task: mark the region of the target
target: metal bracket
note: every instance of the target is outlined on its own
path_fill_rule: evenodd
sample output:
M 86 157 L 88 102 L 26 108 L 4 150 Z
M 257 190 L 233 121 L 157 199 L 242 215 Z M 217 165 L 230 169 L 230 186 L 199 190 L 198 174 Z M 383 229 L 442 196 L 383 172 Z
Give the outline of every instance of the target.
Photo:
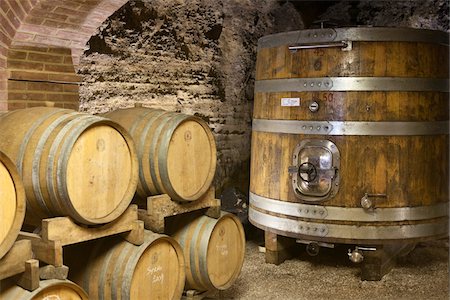
M 369 198 L 387 198 L 387 195 L 385 194 L 371 194 L 365 193 L 365 194 L 361 199 L 360 201 L 361 207 L 367 210 L 375 208 L 375 204 L 373 200 Z
M 352 49 L 352 41 L 339 41 L 341 42 L 320 43 L 304 44 L 300 44 L 291 46 L 287 46 L 290 51 L 295 53 L 298 50 L 308 49 L 327 48 L 331 48 L 340 47 L 342 51 L 351 51 Z

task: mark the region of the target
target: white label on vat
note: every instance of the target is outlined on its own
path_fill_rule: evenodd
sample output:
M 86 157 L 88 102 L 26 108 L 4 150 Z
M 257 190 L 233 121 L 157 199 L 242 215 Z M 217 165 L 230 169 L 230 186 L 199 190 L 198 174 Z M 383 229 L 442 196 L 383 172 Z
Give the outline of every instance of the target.
M 224 256 L 227 256 L 228 254 L 228 246 L 226 245 L 217 245 L 216 247 L 220 254 L 220 255 Z
M 293 107 L 294 106 L 300 106 L 300 98 L 281 98 L 281 106 Z
M 164 275 L 165 274 L 161 273 L 163 268 L 161 267 L 163 266 L 156 266 L 154 267 L 148 267 L 147 270 L 147 276 L 151 276 L 151 280 L 153 284 L 156 283 L 161 283 L 161 285 L 164 281 Z
M 153 274 L 152 281 L 153 285 L 155 283 L 161 283 L 161 285 L 164 281 L 164 274 L 158 274 L 160 275 L 155 274 L 154 276 Z

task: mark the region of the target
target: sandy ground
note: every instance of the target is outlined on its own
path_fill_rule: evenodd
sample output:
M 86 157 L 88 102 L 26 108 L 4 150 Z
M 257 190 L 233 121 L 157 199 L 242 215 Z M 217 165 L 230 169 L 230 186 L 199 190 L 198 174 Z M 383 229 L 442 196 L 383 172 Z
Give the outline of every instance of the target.
M 350 262 L 347 257 L 347 251 L 349 247 L 344 245 L 335 249 L 322 249 L 318 256 L 311 257 L 306 254 L 304 247 L 300 245 L 297 257 L 287 261 L 278 266 L 266 264 L 264 260 L 264 254 L 258 251 L 258 244 L 262 243 L 260 238 L 248 241 L 246 248 L 246 257 L 240 277 L 230 289 L 215 295 L 213 298 L 232 299 L 329 299 L 449 299 L 449 280 L 448 265 L 449 255 L 448 240 L 443 240 L 419 244 L 410 254 L 400 259 L 395 268 L 380 281 L 376 282 L 361 281 L 359 276 L 360 270 L 359 266 Z

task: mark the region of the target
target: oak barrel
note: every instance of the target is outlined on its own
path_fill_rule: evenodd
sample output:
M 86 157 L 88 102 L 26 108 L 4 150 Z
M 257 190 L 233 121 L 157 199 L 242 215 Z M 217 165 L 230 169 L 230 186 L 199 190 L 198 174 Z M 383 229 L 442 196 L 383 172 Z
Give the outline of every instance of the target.
M 444 32 L 409 28 L 328 28 L 304 30 L 266 36 L 259 40 L 257 58 L 251 158 L 250 203 L 249 219 L 256 227 L 278 234 L 308 241 L 371 244 L 381 244 L 399 242 L 417 242 L 448 235 L 449 159 L 448 34 Z
M 107 119 L 64 109 L 40 107 L 12 111 L 0 117 L 0 149 L 13 160 L 24 183 L 27 201 L 26 223 L 37 223 L 43 218 L 54 216 L 69 216 L 78 222 L 86 224 L 98 224 L 112 221 L 122 214 L 131 201 L 137 185 L 138 167 L 133 141 L 126 131 L 119 125 Z
M 45 280 L 40 282 L 40 287 L 33 291 L 26 290 L 16 285 L 11 281 L 2 281 L 2 287 L 0 290 L 0 299 L 29 300 L 58 300 L 62 299 L 79 300 L 87 300 L 88 298 L 87 294 L 76 284 L 68 280 Z
M 192 221 L 187 218 L 177 224 L 171 225 L 176 227 L 171 235 L 178 241 L 185 255 L 186 267 L 186 290 L 192 289 L 197 291 L 216 290 L 224 290 L 230 287 L 237 279 L 240 273 L 243 263 L 245 251 L 245 236 L 242 224 L 236 216 L 224 212 L 218 220 L 207 216 L 196 217 Z
M 69 267 L 69 279 L 77 283 L 85 289 L 91 299 L 129 299 L 133 300 L 148 299 L 180 299 L 183 291 L 185 274 L 184 257 L 179 244 L 173 239 L 167 236 L 145 231 L 145 242 L 139 246 L 133 245 L 121 239 L 98 240 L 90 250 L 83 250 L 78 247 L 70 247 L 65 253 L 65 262 Z M 91 253 L 87 257 L 83 257 L 80 253 Z
M 0 259 L 7 253 L 14 243 L 22 226 L 25 214 L 26 204 L 25 193 L 22 181 L 13 162 L 4 154 L 0 151 L 0 234 Z
M 193 201 L 198 199 L 208 191 L 214 177 L 216 166 L 216 148 L 214 138 L 208 125 L 201 119 L 194 116 L 155 109 L 140 107 L 121 109 L 103 115 L 120 124 L 129 131 L 136 144 L 140 169 L 137 195 L 145 200 L 149 195 L 168 194 L 174 201 Z

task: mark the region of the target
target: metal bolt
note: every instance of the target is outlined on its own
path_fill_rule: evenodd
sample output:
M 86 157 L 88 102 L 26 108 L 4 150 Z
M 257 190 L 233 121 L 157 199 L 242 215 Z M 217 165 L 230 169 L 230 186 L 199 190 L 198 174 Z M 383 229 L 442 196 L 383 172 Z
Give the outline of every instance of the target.
M 309 106 L 309 110 L 312 112 L 317 112 L 319 108 L 319 104 L 315 101 L 313 101 Z

